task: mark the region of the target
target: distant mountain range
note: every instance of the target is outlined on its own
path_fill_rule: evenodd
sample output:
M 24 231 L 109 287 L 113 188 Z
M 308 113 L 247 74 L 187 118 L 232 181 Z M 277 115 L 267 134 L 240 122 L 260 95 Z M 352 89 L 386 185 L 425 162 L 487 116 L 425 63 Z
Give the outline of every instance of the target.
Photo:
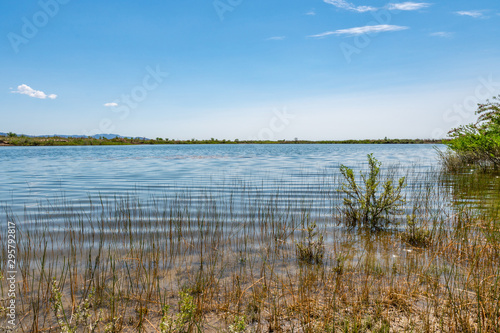
M 56 137 L 69 138 L 78 138 L 87 137 L 89 136 L 79 135 L 63 135 L 59 134 L 47 135 L 31 135 L 19 134 L 15 133 L 19 136 L 23 135 L 29 137 Z M 102 138 L 110 139 L 119 138 L 126 138 L 131 139 L 135 137 L 127 137 L 121 136 L 117 134 L 97 134 L 90 137 L 97 139 Z M 7 136 L 8 133 L 0 132 L 0 136 Z M 140 137 L 136 137 L 139 138 L 148 140 L 148 138 Z

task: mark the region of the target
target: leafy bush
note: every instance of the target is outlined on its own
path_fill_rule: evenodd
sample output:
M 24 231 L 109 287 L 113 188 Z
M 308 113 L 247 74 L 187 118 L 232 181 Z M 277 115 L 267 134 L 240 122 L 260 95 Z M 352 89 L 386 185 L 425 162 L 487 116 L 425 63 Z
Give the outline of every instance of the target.
M 405 177 L 400 178 L 396 186 L 394 179 L 389 175 L 383 184 L 381 193 L 379 195 L 380 177 L 380 168 L 381 164 L 372 154 L 368 154 L 369 174 L 359 173 L 363 182 L 363 187 L 357 184 L 353 170 L 341 164 L 340 171 L 346 181 L 341 185 L 341 190 L 346 196 L 344 199 L 344 215 L 346 219 L 346 224 L 351 227 L 359 227 L 366 228 L 373 231 L 380 230 L 384 228 L 393 221 L 393 217 L 401 212 L 401 208 L 405 201 L 402 191 L 406 186 L 406 182 Z
M 456 154 L 464 164 L 474 164 L 483 167 L 493 166 L 496 170 L 500 164 L 500 95 L 493 97 L 493 101 L 487 100 L 486 104 L 478 104 L 478 109 L 476 112 L 479 116 L 476 123 L 458 127 L 450 131 L 449 134 L 453 139 L 446 144 L 454 153 L 447 156 L 447 159 L 455 158 L 453 154 Z

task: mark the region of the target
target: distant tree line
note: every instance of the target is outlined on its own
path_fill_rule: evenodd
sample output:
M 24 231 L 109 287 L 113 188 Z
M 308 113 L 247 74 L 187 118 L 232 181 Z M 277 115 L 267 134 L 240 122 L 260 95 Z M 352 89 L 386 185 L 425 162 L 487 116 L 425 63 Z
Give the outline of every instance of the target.
M 58 136 L 44 137 L 34 137 L 17 134 L 10 132 L 5 136 L 0 136 L 0 144 L 16 146 L 66 146 L 89 145 L 145 145 L 168 144 L 438 144 L 443 142 L 442 140 L 420 139 L 386 139 L 344 140 L 321 140 L 317 141 L 293 139 L 294 140 L 279 140 L 275 141 L 267 140 L 241 140 L 213 139 L 215 138 L 200 140 L 195 139 L 187 140 L 181 140 L 165 138 L 147 139 L 149 138 L 130 138 L 118 137 L 109 139 L 104 137 L 97 138 L 91 137 L 62 137 Z

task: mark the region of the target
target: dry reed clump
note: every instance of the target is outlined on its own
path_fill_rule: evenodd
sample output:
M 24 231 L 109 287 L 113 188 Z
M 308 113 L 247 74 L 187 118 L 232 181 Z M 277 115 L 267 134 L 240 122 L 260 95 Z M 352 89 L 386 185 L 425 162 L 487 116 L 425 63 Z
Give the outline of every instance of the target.
M 474 208 L 449 207 L 443 199 L 446 194 L 431 186 L 416 186 L 418 181 L 410 180 L 408 196 L 415 205 L 406 207 L 409 216 L 414 216 L 418 228 L 426 228 L 425 243 L 412 241 L 401 234 L 415 235 L 411 228 L 373 233 L 363 229 L 354 230 L 336 225 L 343 218 L 337 214 L 341 198 L 338 191 L 322 189 L 314 202 L 292 196 L 290 192 L 246 197 L 242 190 L 239 201 L 230 196 L 207 194 L 199 199 L 187 194 L 144 202 L 128 198 L 123 199 L 91 201 L 85 211 L 60 202 L 46 209 L 55 214 L 31 214 L 18 224 L 18 332 L 409 332 L 497 332 L 500 324 L 500 230 L 496 221 Z M 5 307 L 6 283 L 3 278 L 0 297 Z M 455 189 L 446 186 L 447 195 L 455 196 Z M 5 250 L 2 250 L 1 269 L 5 269 Z

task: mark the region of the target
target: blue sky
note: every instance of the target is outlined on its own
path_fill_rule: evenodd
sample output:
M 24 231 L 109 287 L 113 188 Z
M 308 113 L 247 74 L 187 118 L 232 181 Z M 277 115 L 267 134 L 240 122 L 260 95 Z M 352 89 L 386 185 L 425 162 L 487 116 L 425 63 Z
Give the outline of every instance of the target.
M 500 93 L 500 3 L 496 0 L 423 2 L 364 0 L 266 0 L 102 1 L 42 0 L 38 1 L 3 1 L 0 5 L 0 131 L 33 134 L 76 134 L 117 133 L 121 135 L 189 139 L 193 138 L 260 139 L 301 139 L 442 138 L 451 127 L 474 121 L 474 104 Z

